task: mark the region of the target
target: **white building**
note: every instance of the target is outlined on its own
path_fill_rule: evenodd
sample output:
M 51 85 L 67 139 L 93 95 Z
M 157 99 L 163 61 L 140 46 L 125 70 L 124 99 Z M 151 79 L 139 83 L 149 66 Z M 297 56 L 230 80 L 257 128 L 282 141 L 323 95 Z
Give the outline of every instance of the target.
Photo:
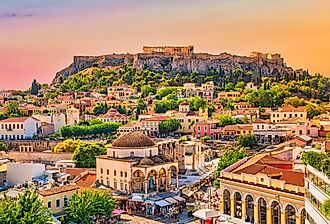
M 61 113 L 59 114 L 43 114 L 33 115 L 33 117 L 41 121 L 42 122 L 44 122 L 55 125 L 54 126 L 54 131 L 56 132 L 60 130 L 60 128 L 66 125 L 65 116 L 65 114 Z
M 14 140 L 31 139 L 39 134 L 41 123 L 42 122 L 37 119 L 32 117 L 13 117 L 15 118 L 10 118 L 0 121 L 0 139 L 3 140 Z
M 322 213 L 322 206 L 324 202 L 330 200 L 330 179 L 325 175 L 316 169 L 309 165 L 308 164 L 306 168 L 305 181 L 305 191 L 306 189 L 305 198 L 305 207 L 307 215 L 306 224 L 329 224 L 330 220 Z
M 7 182 L 9 185 L 24 184 L 24 183 L 33 181 L 33 179 L 44 175 L 45 173 L 45 165 L 43 164 L 23 163 L 8 163 L 7 166 Z

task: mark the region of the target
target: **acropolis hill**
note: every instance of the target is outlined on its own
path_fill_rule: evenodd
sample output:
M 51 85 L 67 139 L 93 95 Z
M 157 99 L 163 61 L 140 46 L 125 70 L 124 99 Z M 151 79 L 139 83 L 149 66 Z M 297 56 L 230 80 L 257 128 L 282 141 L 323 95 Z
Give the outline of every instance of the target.
M 288 74 L 290 75 L 295 71 L 291 68 L 286 66 L 283 59 L 280 54 L 277 54 L 253 52 L 248 56 L 239 56 L 226 53 L 221 53 L 217 55 L 206 53 L 195 53 L 193 46 L 176 47 L 174 46 L 163 46 L 155 47 L 143 46 L 143 53 L 131 54 L 113 54 L 98 56 L 73 56 L 73 63 L 68 67 L 58 72 L 57 72 L 52 84 L 57 84 L 62 82 L 69 76 L 85 69 L 96 65 L 100 67 L 117 67 L 126 64 L 131 64 L 137 69 L 148 69 L 157 72 L 165 72 L 171 75 L 179 74 L 188 74 L 194 72 L 201 74 L 207 74 L 212 70 L 219 73 L 224 74 L 230 73 L 234 69 L 240 68 L 245 72 L 250 71 L 264 75 L 282 74 Z

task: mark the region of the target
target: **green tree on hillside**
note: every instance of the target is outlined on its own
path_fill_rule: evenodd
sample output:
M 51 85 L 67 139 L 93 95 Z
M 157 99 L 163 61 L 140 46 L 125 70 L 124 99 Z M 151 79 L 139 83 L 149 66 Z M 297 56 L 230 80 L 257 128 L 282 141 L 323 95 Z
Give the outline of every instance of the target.
M 179 129 L 180 125 L 180 121 L 177 119 L 170 119 L 163 121 L 159 123 L 159 132 L 163 134 L 167 134 L 173 132 L 174 132 Z

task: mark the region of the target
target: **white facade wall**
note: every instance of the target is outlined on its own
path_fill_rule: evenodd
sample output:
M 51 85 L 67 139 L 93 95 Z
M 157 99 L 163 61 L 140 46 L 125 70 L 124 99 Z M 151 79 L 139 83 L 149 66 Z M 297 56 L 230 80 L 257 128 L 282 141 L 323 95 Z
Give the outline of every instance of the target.
M 41 126 L 41 122 L 36 120 L 32 118 L 28 118 L 23 122 L 0 122 L 0 139 L 3 140 L 10 140 L 27 139 L 31 139 L 38 134 L 38 130 Z
M 32 181 L 32 178 L 38 177 L 44 175 L 45 171 L 45 165 L 43 164 L 22 163 L 8 163 L 7 166 L 7 183 L 11 185 L 22 184 L 28 181 Z

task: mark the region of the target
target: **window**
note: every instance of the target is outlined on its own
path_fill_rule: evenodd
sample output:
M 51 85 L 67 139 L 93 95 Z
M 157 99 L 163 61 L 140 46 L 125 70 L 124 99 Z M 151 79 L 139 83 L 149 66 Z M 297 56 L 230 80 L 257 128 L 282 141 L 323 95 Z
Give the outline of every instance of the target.
M 51 208 L 52 207 L 51 202 L 50 200 L 48 203 L 48 208 Z
M 124 172 L 120 171 L 120 177 L 123 177 L 123 173 Z
M 198 130 L 199 132 L 201 128 L 200 127 L 199 125 L 197 129 L 198 129 Z
M 116 170 L 114 170 L 114 176 L 116 176 L 117 172 L 116 174 Z
M 207 130 L 207 126 L 204 126 L 204 130 L 206 131 Z
M 110 184 L 110 181 L 108 179 L 107 181 L 107 185 L 109 188 Z
M 109 175 L 109 169 L 107 169 L 107 175 Z
M 101 174 L 103 174 L 103 168 L 101 168 L 100 171 Z
M 117 189 L 117 182 L 114 182 L 114 189 Z
M 68 200 L 67 196 L 64 196 L 64 206 L 67 207 L 68 205 Z
M 56 206 L 57 208 L 60 207 L 60 199 L 57 199 L 56 202 Z
M 303 117 L 303 114 L 300 114 L 300 117 Z
M 127 177 L 127 172 L 125 172 L 125 177 Z
M 115 157 L 115 151 L 113 151 L 113 157 Z
M 259 125 L 257 125 L 257 129 L 259 129 Z
M 120 189 L 123 190 L 124 190 L 124 184 L 122 183 L 120 183 Z

